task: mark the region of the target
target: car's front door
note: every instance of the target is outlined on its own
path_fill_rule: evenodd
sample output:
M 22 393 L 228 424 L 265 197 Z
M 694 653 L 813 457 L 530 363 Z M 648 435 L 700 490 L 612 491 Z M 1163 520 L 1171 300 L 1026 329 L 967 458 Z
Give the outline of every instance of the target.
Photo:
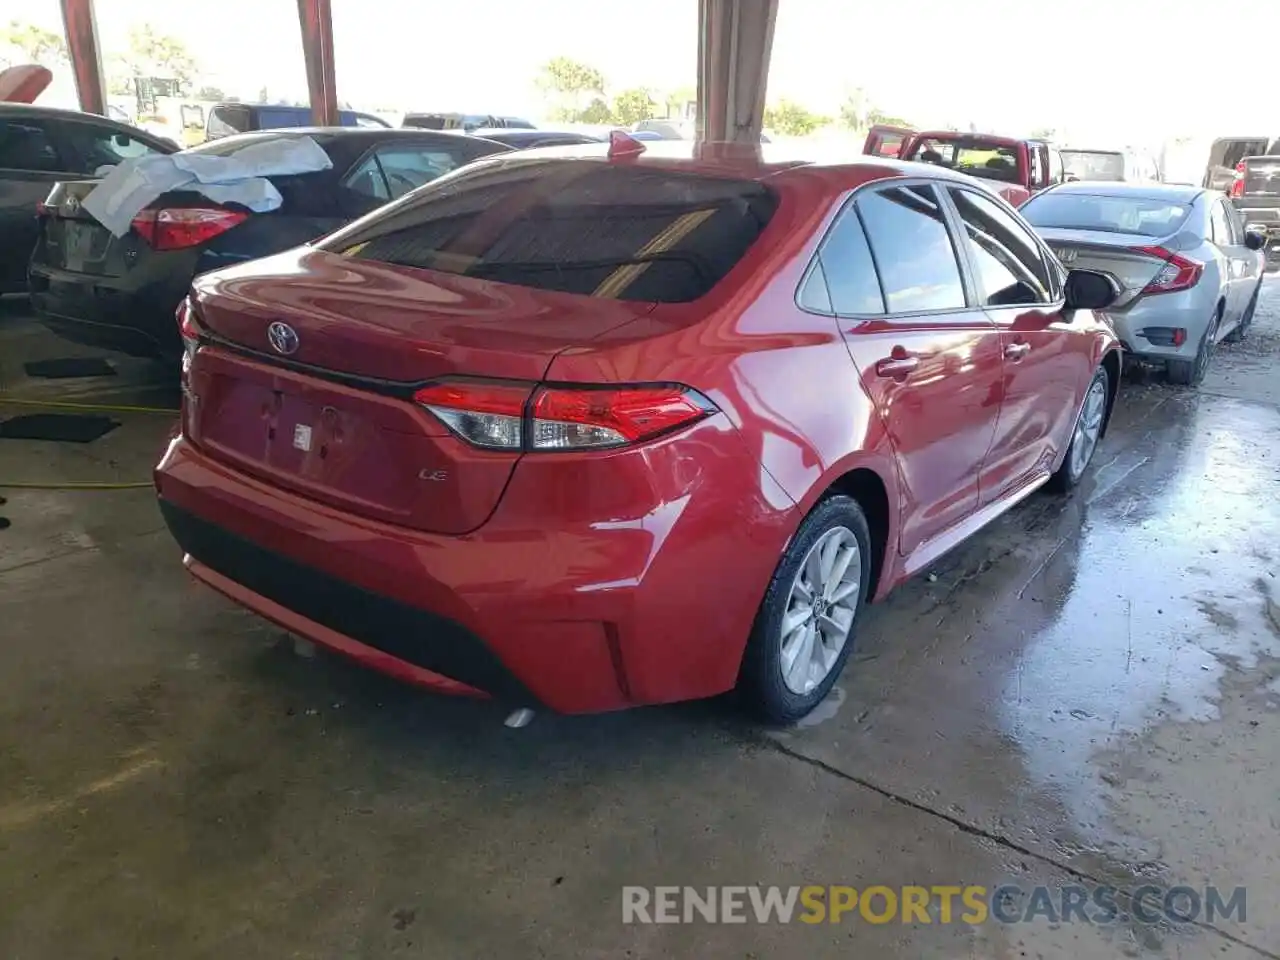
M 981 305 L 998 328 L 1004 372 L 1001 411 L 991 447 L 982 470 L 980 501 L 984 504 L 1000 500 L 1028 482 L 1047 476 L 1069 439 L 1083 390 L 1093 372 L 1085 338 L 1071 336 L 1071 324 L 1064 318 L 1060 269 L 1031 231 L 996 200 L 974 189 L 948 186 L 947 193 L 964 229 L 963 250 L 970 264 Z
M 977 510 L 981 467 L 992 440 L 998 415 L 1002 372 L 999 335 L 992 320 L 975 304 L 958 259 L 944 210 L 934 187 L 926 182 L 864 188 L 842 214 L 819 254 L 836 314 L 864 388 L 876 406 L 895 452 L 903 496 L 900 504 L 899 551 L 908 556 Z
M 46 121 L 37 117 L 0 117 L 0 293 L 25 290 L 28 261 L 38 236 L 37 205 L 44 201 L 55 183 L 72 173 L 69 162 L 62 157 Z

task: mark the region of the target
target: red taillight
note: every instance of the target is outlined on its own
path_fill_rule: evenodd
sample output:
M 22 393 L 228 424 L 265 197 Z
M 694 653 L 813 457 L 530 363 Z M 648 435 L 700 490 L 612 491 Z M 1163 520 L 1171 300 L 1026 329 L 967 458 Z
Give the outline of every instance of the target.
M 38 201 L 35 208 L 37 217 L 43 217 L 52 215 L 55 209 L 43 201 Z
M 612 448 L 644 441 L 690 424 L 714 412 L 714 405 L 695 391 L 679 385 L 650 385 L 594 388 L 521 386 L 452 382 L 428 386 L 416 392 L 413 399 L 428 409 L 456 434 L 473 445 L 489 449 L 546 451 Z
M 1246 172 L 1246 164 L 1242 162 L 1236 165 L 1234 174 L 1234 178 L 1229 190 L 1229 197 L 1236 198 L 1243 196 L 1244 190 L 1244 183 Z
M 157 210 L 143 210 L 132 221 L 133 229 L 154 249 L 158 251 L 188 248 L 199 245 L 240 224 L 249 216 L 246 212 L 217 208 L 176 208 Z
M 1144 295 L 1179 291 L 1191 288 L 1199 281 L 1203 271 L 1203 263 L 1186 258 L 1160 247 L 1138 247 L 1134 251 L 1166 261 L 1142 291 Z

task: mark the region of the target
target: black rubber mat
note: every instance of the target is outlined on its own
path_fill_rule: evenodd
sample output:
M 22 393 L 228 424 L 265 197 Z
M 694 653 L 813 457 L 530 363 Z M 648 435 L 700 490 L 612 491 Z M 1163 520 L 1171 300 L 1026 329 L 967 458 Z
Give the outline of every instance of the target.
M 27 376 L 50 379 L 60 379 L 81 378 L 116 375 L 116 369 L 102 357 L 68 357 L 28 362 L 23 365 Z
M 0 439 L 42 440 L 78 443 L 88 443 L 98 439 L 118 426 L 119 422 L 105 416 L 89 415 L 46 414 L 42 413 L 15 417 L 0 422 Z

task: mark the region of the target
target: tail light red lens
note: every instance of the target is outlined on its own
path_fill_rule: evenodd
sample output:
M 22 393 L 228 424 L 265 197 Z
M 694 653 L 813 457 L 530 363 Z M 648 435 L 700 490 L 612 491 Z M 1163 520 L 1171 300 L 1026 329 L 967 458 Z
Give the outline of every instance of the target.
M 1172 252 L 1162 247 L 1138 247 L 1134 251 L 1166 261 L 1142 291 L 1144 295 L 1173 292 L 1189 289 L 1197 284 L 1203 272 L 1203 264 Z
M 190 248 L 206 242 L 238 225 L 248 218 L 249 213 L 221 208 L 175 208 L 156 210 L 144 210 L 137 215 L 132 222 L 133 229 L 155 250 L 160 251 Z
M 691 424 L 715 412 L 714 404 L 695 391 L 681 385 L 643 385 L 623 387 L 541 387 L 453 383 L 429 385 L 415 393 L 415 401 L 427 408 L 454 433 L 475 446 L 491 449 L 540 451 L 606 449 L 640 443 Z

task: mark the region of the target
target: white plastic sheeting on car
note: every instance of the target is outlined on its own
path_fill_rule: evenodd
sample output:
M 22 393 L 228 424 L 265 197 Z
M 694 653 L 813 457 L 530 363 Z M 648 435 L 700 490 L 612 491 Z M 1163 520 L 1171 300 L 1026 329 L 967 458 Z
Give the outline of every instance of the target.
M 197 192 L 218 203 L 236 203 L 256 212 L 274 210 L 282 204 L 282 196 L 267 177 L 311 172 L 331 168 L 332 161 L 315 140 L 307 135 L 253 143 L 226 155 L 214 155 L 197 152 L 181 152 L 166 156 L 154 155 L 128 159 L 115 166 L 84 199 L 83 208 L 118 237 L 126 234 L 135 216 L 164 193 L 176 190 Z

